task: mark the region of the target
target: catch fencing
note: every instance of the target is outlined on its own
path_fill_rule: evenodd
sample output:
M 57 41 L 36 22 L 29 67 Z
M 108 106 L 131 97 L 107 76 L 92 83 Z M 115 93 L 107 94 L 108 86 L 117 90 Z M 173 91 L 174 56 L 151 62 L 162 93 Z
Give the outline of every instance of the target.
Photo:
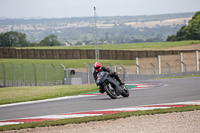
M 93 64 L 85 63 L 85 68 L 81 69 L 66 68 L 63 64 L 58 65 L 50 64 L 41 64 L 43 65 L 35 64 L 26 65 L 24 64 L 14 64 L 0 63 L 0 87 L 11 86 L 9 87 L 20 86 L 39 86 L 62 85 L 70 85 L 87 84 L 91 84 L 95 83 L 93 76 L 93 70 L 94 72 Z M 199 70 L 200 66 L 199 61 L 200 63 L 200 57 L 199 50 L 195 52 L 187 53 L 181 53 L 178 55 L 164 55 L 153 58 L 136 58 L 136 65 L 129 66 L 119 65 L 111 65 L 109 64 L 103 65 L 109 68 L 114 72 L 117 72 L 120 78 L 124 81 L 129 81 L 144 80 L 156 78 L 160 78 L 180 76 L 191 75 L 200 75 L 200 71 Z
M 13 64 L 1 63 L 0 75 L 0 86 L 8 86 L 12 87 L 17 86 L 37 86 L 56 85 L 61 85 L 63 82 L 63 71 L 61 66 L 59 66 L 51 64 L 45 64 L 41 65 L 35 64 L 26 65 L 22 64 Z
M 136 66 L 133 66 L 131 69 L 130 67 L 127 69 L 126 70 L 128 74 L 129 80 L 133 81 L 136 80 L 143 80 L 157 78 L 173 77 L 177 76 L 194 75 L 200 75 L 200 71 L 199 70 L 200 66 L 199 61 L 200 63 L 200 56 L 199 51 L 195 51 L 197 52 L 185 53 L 181 53 L 178 55 L 165 55 L 159 56 L 155 58 L 136 58 Z
M 31 64 L 27 65 L 21 64 L 13 64 L 1 63 L 0 66 L 0 87 L 5 87 L 26 86 L 42 86 L 63 85 L 74 85 L 87 84 L 91 84 L 95 83 L 93 76 L 93 72 L 94 70 L 93 65 L 92 65 L 88 63 L 84 63 L 85 65 L 85 69 L 81 71 L 77 69 L 67 68 L 62 64 L 58 65 L 50 64 Z M 116 70 L 123 71 L 123 74 L 119 74 L 119 75 L 122 80 L 126 80 L 125 77 L 125 67 L 122 65 L 118 67 L 107 64 L 109 65 L 105 65 L 111 69 L 111 70 L 116 71 Z

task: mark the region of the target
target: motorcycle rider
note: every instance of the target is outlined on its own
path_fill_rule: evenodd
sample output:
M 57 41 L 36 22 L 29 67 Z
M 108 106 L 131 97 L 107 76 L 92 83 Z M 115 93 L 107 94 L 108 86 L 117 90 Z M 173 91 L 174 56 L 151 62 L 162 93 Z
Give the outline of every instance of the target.
M 120 85 L 124 85 L 124 84 L 116 73 L 117 72 L 112 72 L 109 68 L 102 66 L 103 65 L 99 62 L 96 62 L 94 65 L 94 69 L 93 76 L 95 80 L 96 83 L 97 78 L 97 74 L 102 71 L 104 71 L 108 72 L 110 76 L 115 78 L 115 79 L 119 81 Z M 103 88 L 102 89 L 100 85 L 99 90 L 100 91 L 98 92 L 103 93 L 105 92 Z

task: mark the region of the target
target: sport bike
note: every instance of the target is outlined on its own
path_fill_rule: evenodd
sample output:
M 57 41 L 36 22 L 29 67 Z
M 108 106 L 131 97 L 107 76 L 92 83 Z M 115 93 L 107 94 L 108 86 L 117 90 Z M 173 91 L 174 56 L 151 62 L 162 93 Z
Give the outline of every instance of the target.
M 129 91 L 126 87 L 125 85 L 120 85 L 119 81 L 116 80 L 116 79 L 106 72 L 102 71 L 101 73 L 100 71 L 97 75 L 97 79 L 96 82 L 97 86 L 100 86 L 107 94 L 108 95 L 113 99 L 114 99 L 118 98 L 116 97 L 120 95 L 124 97 L 128 97 L 129 95 Z

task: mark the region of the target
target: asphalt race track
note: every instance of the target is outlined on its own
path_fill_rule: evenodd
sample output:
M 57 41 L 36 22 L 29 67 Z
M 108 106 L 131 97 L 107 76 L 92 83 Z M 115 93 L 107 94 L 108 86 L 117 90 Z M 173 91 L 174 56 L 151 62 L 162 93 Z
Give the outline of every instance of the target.
M 180 78 L 172 79 L 150 80 L 134 82 L 127 82 L 127 84 L 145 84 L 143 83 L 152 84 L 161 84 L 161 87 L 156 87 L 148 89 L 136 89 L 130 90 L 130 95 L 128 98 L 118 97 L 119 98 L 114 100 L 105 94 L 89 96 L 74 98 L 70 98 L 58 100 L 53 100 L 44 102 L 40 102 L 17 105 L 7 106 L 0 106 L 0 120 L 16 119 L 19 118 L 31 117 L 47 115 L 58 114 L 87 111 L 96 110 L 109 109 L 113 108 L 128 107 L 146 105 L 166 103 L 180 102 L 200 100 L 200 77 L 193 77 L 189 78 Z

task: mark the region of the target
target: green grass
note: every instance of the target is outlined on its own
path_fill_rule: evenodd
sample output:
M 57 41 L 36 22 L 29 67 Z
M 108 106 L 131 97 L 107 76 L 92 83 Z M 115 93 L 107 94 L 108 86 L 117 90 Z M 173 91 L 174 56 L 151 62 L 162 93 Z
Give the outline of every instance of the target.
M 98 91 L 98 89 L 96 85 L 94 84 L 90 84 L 86 85 L 71 85 L 53 86 L 33 86 L 15 87 L 8 87 L 0 88 L 0 105 L 5 104 L 16 103 L 20 102 L 31 101 L 47 99 L 61 97 L 65 96 L 69 96 L 78 95 L 86 93 Z
M 36 65 L 44 65 L 42 64 L 51 65 L 51 64 L 58 65 L 63 64 L 67 68 L 84 68 L 86 67 L 84 63 L 90 63 L 93 67 L 93 65 L 96 61 L 93 59 L 0 59 L 0 65 L 1 63 L 5 64 L 9 64 L 10 65 L 11 63 L 15 65 L 22 65 L 20 64 L 27 65 L 32 65 L 33 62 Z M 112 65 L 122 65 L 120 64 L 127 65 L 135 65 L 135 60 L 99 60 L 102 64 L 103 65 L 111 64 Z
M 192 40 L 188 41 L 184 41 L 170 42 L 160 42 L 144 43 L 140 43 L 124 44 L 112 44 L 102 45 L 98 45 L 100 50 L 142 50 L 146 49 L 145 50 L 149 49 L 153 50 L 158 49 L 169 48 L 179 46 L 191 45 L 196 44 L 200 44 L 200 41 L 198 40 Z M 84 46 L 61 46 L 45 47 L 22 47 L 24 50 L 24 48 L 27 49 L 95 49 L 95 46 L 93 45 L 88 45 Z
M 59 126 L 69 124 L 74 124 L 85 123 L 93 121 L 98 121 L 113 120 L 121 118 L 125 118 L 133 116 L 151 115 L 160 114 L 170 113 L 177 112 L 182 112 L 189 111 L 200 110 L 200 106 L 187 106 L 183 107 L 174 108 L 164 109 L 159 109 L 142 111 L 128 112 L 124 112 L 113 114 L 109 114 L 101 116 L 86 117 L 78 118 L 71 118 L 58 120 L 50 121 L 37 122 L 20 124 L 14 125 L 12 125 L 0 126 L 0 131 L 15 130 L 17 130 L 29 128 L 44 127 L 55 126 Z

